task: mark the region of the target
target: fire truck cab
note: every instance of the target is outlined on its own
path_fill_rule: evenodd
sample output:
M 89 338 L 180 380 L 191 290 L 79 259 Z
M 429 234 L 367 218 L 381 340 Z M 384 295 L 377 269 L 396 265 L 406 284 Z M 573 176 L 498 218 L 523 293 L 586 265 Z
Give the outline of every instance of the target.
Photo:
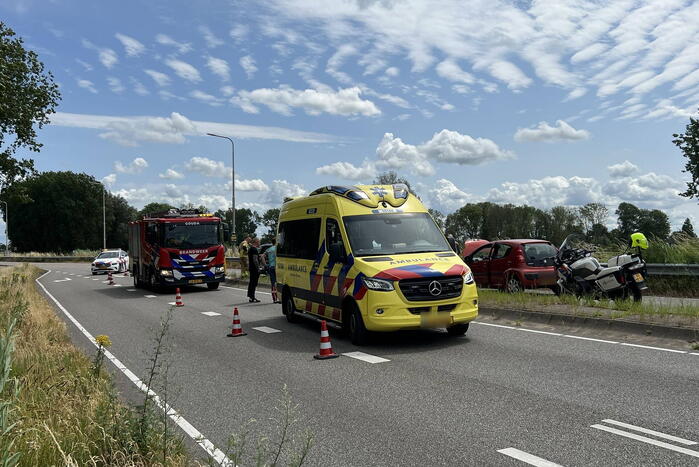
M 129 223 L 129 250 L 131 258 L 130 263 L 135 287 L 144 287 L 157 288 L 163 286 L 179 286 L 201 284 L 206 284 L 210 290 L 217 289 L 220 283 L 225 281 L 225 250 L 222 239 L 228 236 L 228 225 L 222 222 L 220 218 L 195 210 L 171 209 L 167 212 L 148 214 L 140 220 Z

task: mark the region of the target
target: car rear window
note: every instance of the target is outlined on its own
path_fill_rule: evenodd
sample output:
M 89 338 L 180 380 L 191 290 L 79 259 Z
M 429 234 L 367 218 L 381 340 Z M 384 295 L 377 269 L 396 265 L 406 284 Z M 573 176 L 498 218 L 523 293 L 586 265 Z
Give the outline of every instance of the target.
M 553 266 L 553 257 L 558 253 L 555 247 L 549 243 L 530 243 L 524 245 L 524 250 L 527 264 L 530 266 L 538 267 Z

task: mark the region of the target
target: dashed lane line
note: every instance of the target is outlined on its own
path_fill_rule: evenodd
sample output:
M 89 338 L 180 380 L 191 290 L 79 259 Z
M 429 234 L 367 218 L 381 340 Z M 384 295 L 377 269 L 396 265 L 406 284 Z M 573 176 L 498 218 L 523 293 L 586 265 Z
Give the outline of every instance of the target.
M 220 313 L 208 311 L 209 312 L 201 312 L 201 314 L 208 316 L 218 316 L 222 315 Z
M 618 421 L 611 419 L 605 419 L 601 422 L 605 423 L 615 425 L 635 431 L 651 435 L 659 438 L 663 438 L 672 441 L 686 445 L 694 445 L 698 444 L 697 442 L 678 437 L 660 432 L 648 429 L 630 424 Z
M 129 369 L 109 351 L 103 348 L 102 349 L 103 354 L 130 380 L 134 383 L 139 390 L 149 395 L 158 407 L 189 436 L 215 461 L 220 465 L 227 467 L 232 467 L 234 464 L 229 458 L 198 430 L 185 419 L 170 405 L 162 401 L 159 396 L 144 383 Z M 47 295 L 67 317 L 95 347 L 99 347 L 95 339 L 67 310 L 46 288 L 39 280 L 51 271 L 47 272 L 35 280 Z
M 357 352 L 352 352 L 342 353 L 342 355 L 359 360 L 374 364 L 379 363 L 388 362 L 391 360 L 384 358 L 380 357 L 361 352 L 355 351 Z
M 247 292 L 247 289 L 238 288 L 224 285 L 225 286 L 220 286 L 222 287 L 230 289 L 235 290 L 246 292 Z M 265 292 L 257 290 L 256 293 L 267 295 L 271 295 L 271 293 L 269 292 Z
M 149 299 L 153 298 L 157 298 L 157 296 L 155 295 L 144 295 L 144 297 Z
M 505 449 L 498 450 L 497 452 L 518 460 L 530 465 L 538 467 L 562 467 L 561 465 L 555 463 L 534 455 L 518 449 L 510 447 Z
M 138 289 L 130 288 L 129 289 L 125 289 L 129 292 L 136 292 L 137 290 Z
M 660 447 L 687 455 L 699 458 L 699 452 L 654 439 L 621 430 L 603 425 L 596 424 L 590 426 L 593 428 L 604 431 L 621 436 L 639 441 L 659 447 Z
M 269 334 L 274 333 L 281 333 L 282 331 L 277 329 L 265 326 L 259 326 L 261 327 L 256 327 L 252 328 L 252 329 L 265 333 Z
M 684 354 L 694 354 L 687 351 L 642 345 L 638 344 L 626 343 L 619 342 L 600 339 L 589 338 L 581 336 L 568 335 L 564 334 L 542 331 L 519 327 L 502 325 L 477 321 L 472 321 L 473 324 L 507 329 L 535 333 L 555 336 L 560 337 L 571 338 L 591 341 L 638 348 Z

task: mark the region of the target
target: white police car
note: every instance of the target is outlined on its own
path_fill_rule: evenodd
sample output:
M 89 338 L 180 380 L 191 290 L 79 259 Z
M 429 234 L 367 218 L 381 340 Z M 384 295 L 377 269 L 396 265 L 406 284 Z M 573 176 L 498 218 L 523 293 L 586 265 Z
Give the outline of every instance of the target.
M 114 250 L 106 250 L 100 253 L 91 264 L 91 271 L 93 275 L 100 273 L 104 273 L 113 272 L 122 273 L 127 271 L 129 267 L 129 260 L 127 252 L 120 249 Z

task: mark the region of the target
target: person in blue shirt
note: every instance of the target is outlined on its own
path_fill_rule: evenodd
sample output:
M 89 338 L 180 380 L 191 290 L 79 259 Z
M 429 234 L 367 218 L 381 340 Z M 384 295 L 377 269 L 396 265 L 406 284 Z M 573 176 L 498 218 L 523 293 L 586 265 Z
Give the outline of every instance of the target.
M 278 298 L 276 287 L 276 238 L 272 238 L 271 242 L 272 246 L 266 249 L 265 253 L 265 257 L 267 268 L 268 275 L 270 280 L 271 286 L 273 303 L 281 303 Z

